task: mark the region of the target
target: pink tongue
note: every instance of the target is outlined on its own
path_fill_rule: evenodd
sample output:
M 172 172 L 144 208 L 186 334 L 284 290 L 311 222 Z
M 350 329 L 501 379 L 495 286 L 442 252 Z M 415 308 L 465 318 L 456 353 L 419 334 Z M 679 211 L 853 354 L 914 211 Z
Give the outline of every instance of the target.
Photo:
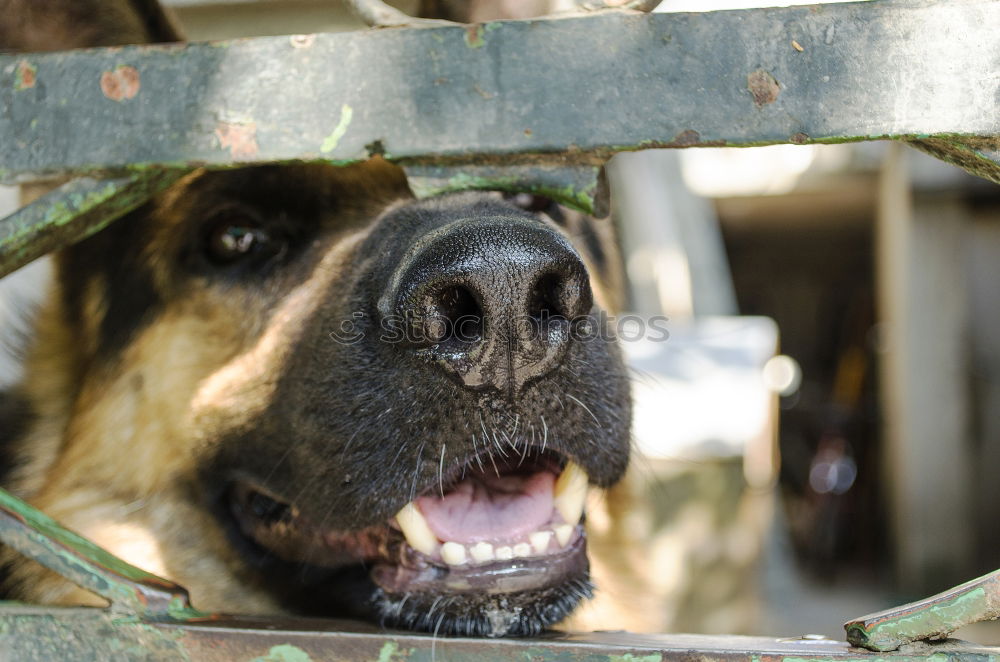
M 541 528 L 550 521 L 554 507 L 553 498 L 554 475 L 546 470 L 530 475 L 507 475 L 501 476 L 482 474 L 467 478 L 443 498 L 426 496 L 418 498 L 416 502 L 433 532 L 440 540 L 467 543 L 483 541 L 513 541 Z

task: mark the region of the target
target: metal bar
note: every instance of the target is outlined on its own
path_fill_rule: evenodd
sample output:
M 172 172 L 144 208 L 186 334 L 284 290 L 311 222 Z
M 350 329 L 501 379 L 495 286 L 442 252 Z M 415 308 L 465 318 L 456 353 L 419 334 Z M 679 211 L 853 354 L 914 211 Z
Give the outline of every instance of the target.
M 912 641 L 944 638 L 962 626 L 977 622 L 1000 618 L 1000 570 L 926 599 L 859 618 L 845 624 L 848 642 L 875 651 L 892 651 Z
M 606 178 L 601 167 L 593 166 L 546 166 L 542 165 L 510 166 L 471 165 L 458 167 L 413 165 L 405 167 L 410 187 L 419 198 L 445 193 L 468 190 L 489 190 L 532 193 L 548 197 L 559 203 L 602 218 L 608 215 L 610 202 Z
M 991 181 L 1000 184 L 1000 145 L 996 140 L 974 141 L 961 141 L 942 139 L 928 138 L 910 142 L 913 146 L 939 159 L 950 162 L 973 174 Z
M 117 218 L 141 205 L 152 195 L 170 185 L 185 173 L 182 169 L 169 171 L 154 171 L 108 180 L 81 179 L 72 181 L 0 221 L 0 277 L 60 246 L 78 241 L 96 232 Z
M 836 142 L 886 138 L 957 141 L 972 137 L 995 148 L 1000 124 L 995 102 L 1000 94 L 1000 4 L 989 0 L 882 0 L 873 2 L 685 14 L 606 13 L 558 20 L 505 21 L 471 26 L 386 30 L 171 46 L 149 46 L 0 57 L 0 142 L 6 147 L 0 159 L 4 181 L 43 174 L 125 170 L 153 165 L 214 166 L 298 160 L 347 163 L 379 153 L 399 162 L 442 165 L 504 162 L 598 164 L 617 151 L 654 147 L 743 146 L 782 143 Z M 981 170 L 995 176 L 998 166 L 980 162 Z
M 375 661 L 390 662 L 506 662 L 510 660 L 530 660 L 538 662 L 821 662 L 979 662 L 994 660 L 1000 649 L 953 641 L 926 645 L 887 657 L 859 649 L 842 642 L 804 638 L 783 639 L 760 637 L 692 635 L 638 635 L 625 633 L 551 634 L 531 640 L 450 638 L 387 631 L 352 622 L 324 620 L 260 620 L 237 618 L 185 623 L 144 623 L 114 617 L 99 609 L 62 609 L 10 606 L 0 616 L 0 658 L 22 662 L 59 660 L 67 662 L 101 659 L 128 660 L 204 660 L 263 662 Z
M 205 616 L 191 607 L 186 590 L 169 581 L 130 565 L 84 538 L 64 528 L 46 515 L 0 488 L 0 541 L 79 586 L 107 599 L 116 618 L 124 613 L 135 619 L 142 618 L 149 621 L 187 619 Z M 5 617 L 0 611 L 0 622 Z

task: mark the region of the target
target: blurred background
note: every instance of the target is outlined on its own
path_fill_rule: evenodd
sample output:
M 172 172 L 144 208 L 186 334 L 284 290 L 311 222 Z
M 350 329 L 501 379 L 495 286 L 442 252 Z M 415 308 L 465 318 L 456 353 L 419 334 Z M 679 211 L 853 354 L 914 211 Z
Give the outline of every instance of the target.
M 856 144 L 655 151 L 618 155 L 609 167 L 616 230 L 628 285 L 626 309 L 640 320 L 666 316 L 664 338 L 632 329 L 624 344 L 634 374 L 636 467 L 626 495 L 597 496 L 589 511 L 595 551 L 621 559 L 615 567 L 596 566 L 606 592 L 582 613 L 574 627 L 794 636 L 812 632 L 842 639 L 842 621 L 933 593 L 1000 567 L 1000 483 L 992 472 L 1000 466 L 1000 233 L 1000 188 L 894 142 Z M 362 25 L 335 0 L 166 0 L 191 40 L 362 29 Z M 0 281 L 0 340 L 13 347 L 27 330 L 22 316 L 43 293 L 49 267 L 43 259 Z M 482 19 L 572 9 L 572 0 L 468 0 L 457 5 Z M 801 3 L 695 0 L 665 0 L 657 11 L 702 11 Z M 1000 628 L 974 625 L 957 636 L 1000 645 Z M 20 371 L 12 354 L 0 352 L 0 387 L 17 379 Z M 17 208 L 16 190 L 0 190 L 2 212 Z M 613 605 L 624 601 L 638 607 L 624 623 Z M 392 3 L 411 14 L 421 8 L 415 1 Z

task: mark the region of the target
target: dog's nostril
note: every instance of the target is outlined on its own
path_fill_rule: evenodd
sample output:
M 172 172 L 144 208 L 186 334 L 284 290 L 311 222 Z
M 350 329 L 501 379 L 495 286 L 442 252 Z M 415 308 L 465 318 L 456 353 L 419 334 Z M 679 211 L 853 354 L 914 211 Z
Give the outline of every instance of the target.
M 427 337 L 433 342 L 437 343 L 449 340 L 457 340 L 463 342 L 479 342 L 485 333 L 485 322 L 482 308 L 473 293 L 466 287 L 460 285 L 444 288 L 428 308 L 432 311 L 426 323 Z
M 548 272 L 537 279 L 529 294 L 526 313 L 533 319 L 540 322 L 546 322 L 553 319 L 572 320 L 587 313 L 590 305 L 589 290 L 587 283 L 581 281 L 581 274 L 572 273 Z M 588 288 L 586 293 L 583 288 Z
M 530 292 L 528 303 L 527 314 L 537 321 L 545 322 L 554 317 L 567 317 L 567 312 L 563 308 L 560 298 L 560 291 L 562 284 L 562 280 L 557 274 L 547 274 L 540 277 Z

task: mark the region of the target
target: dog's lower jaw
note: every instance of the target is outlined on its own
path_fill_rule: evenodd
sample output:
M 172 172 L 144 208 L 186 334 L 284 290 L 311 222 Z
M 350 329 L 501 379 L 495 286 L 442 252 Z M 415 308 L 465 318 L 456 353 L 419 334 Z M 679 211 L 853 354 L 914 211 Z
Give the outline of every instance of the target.
M 504 636 L 533 636 L 567 617 L 583 599 L 592 597 L 585 537 L 582 533 L 562 551 L 537 557 L 495 562 L 477 566 L 451 566 L 433 562 L 426 556 L 404 545 L 397 563 L 379 563 L 371 569 L 371 578 L 378 587 L 373 602 L 376 617 L 385 625 L 453 635 L 499 637 Z
M 593 587 L 585 570 L 568 580 L 541 590 L 512 593 L 462 593 L 441 595 L 427 592 L 390 593 L 380 588 L 376 590 L 372 602 L 375 615 L 386 626 L 425 631 L 438 635 L 501 637 L 506 636 L 536 636 L 549 627 L 563 620 L 585 599 L 592 597 Z

